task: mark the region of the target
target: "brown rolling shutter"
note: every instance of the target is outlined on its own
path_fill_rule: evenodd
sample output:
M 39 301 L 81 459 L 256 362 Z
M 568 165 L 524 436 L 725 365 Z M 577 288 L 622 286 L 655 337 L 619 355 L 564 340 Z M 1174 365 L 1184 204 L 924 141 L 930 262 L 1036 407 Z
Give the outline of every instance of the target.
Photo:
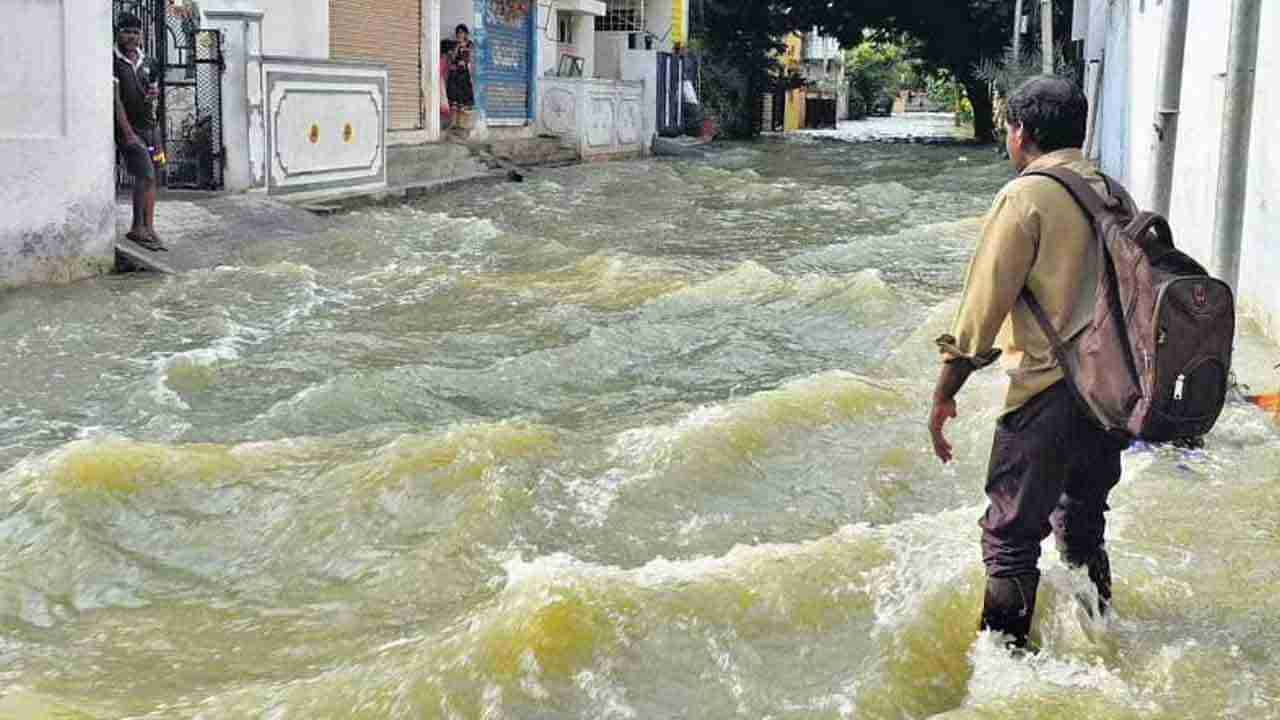
M 415 129 L 423 127 L 423 114 L 421 72 L 421 35 L 422 23 L 421 0 L 329 0 L 330 16 L 330 54 L 333 59 L 370 61 L 387 64 L 389 72 L 389 124 L 392 129 Z

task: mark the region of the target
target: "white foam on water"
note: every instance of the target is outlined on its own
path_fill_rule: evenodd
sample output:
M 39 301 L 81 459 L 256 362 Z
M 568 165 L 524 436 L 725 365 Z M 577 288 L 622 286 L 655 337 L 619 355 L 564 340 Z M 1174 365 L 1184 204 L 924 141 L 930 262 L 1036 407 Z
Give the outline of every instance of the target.
M 637 712 L 626 700 L 626 688 L 610 680 L 607 673 L 582 670 L 575 676 L 574 681 L 579 690 L 583 692 L 591 702 L 592 710 L 600 720 L 629 720 L 637 717 Z
M 979 708 L 988 705 L 997 705 L 1022 698 L 1024 702 L 1033 702 L 1037 695 L 1062 691 L 1099 693 L 1122 707 L 1155 709 L 1100 660 L 1092 662 L 1077 658 L 1057 656 L 1047 652 L 1026 656 L 1015 656 L 1005 649 L 1003 636 L 983 631 L 971 650 L 969 658 L 973 668 L 965 705 Z
M 579 521 L 583 525 L 591 527 L 603 527 L 607 523 L 611 509 L 625 487 L 633 483 L 638 482 L 640 478 L 628 474 L 620 468 L 613 468 L 594 478 L 577 477 L 562 482 L 563 489 L 574 499 Z
M 232 363 L 242 358 L 241 348 L 263 341 L 263 333 L 226 319 L 229 332 L 205 347 L 154 356 L 151 362 L 152 370 L 151 397 L 158 404 L 180 410 L 190 410 L 190 407 L 171 386 L 173 372 L 191 368 L 211 369 L 225 363 Z

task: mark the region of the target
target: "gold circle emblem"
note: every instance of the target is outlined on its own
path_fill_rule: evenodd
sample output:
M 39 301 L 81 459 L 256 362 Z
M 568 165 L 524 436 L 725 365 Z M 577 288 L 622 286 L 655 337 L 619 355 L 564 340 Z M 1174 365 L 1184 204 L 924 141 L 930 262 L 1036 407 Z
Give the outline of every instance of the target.
M 352 123 L 348 123 L 344 125 L 343 136 L 344 142 L 349 143 L 353 140 L 354 136 L 354 129 Z
M 310 129 L 309 135 L 309 139 L 312 144 L 318 143 L 320 138 L 320 129 L 318 124 L 313 124 Z

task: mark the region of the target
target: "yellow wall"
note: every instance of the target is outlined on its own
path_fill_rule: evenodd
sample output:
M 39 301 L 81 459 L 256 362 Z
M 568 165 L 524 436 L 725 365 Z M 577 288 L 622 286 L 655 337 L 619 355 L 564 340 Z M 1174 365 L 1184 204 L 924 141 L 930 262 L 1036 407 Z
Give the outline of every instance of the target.
M 685 0 L 672 0 L 672 43 L 687 44 L 687 29 L 688 19 L 687 8 Z
M 785 48 L 783 62 L 783 66 L 787 70 L 799 69 L 803 64 L 803 36 L 797 33 L 790 33 L 785 40 Z
M 787 92 L 784 131 L 791 131 L 804 129 L 806 121 L 806 108 L 807 92 L 802 88 Z
M 806 122 L 806 108 L 807 92 L 804 87 L 786 92 L 785 115 L 783 119 L 783 131 L 789 131 L 804 129 Z M 803 67 L 803 58 L 804 36 L 798 33 L 790 33 L 784 39 L 784 48 L 781 52 L 780 62 L 783 75 L 789 75 L 795 72 L 800 72 Z

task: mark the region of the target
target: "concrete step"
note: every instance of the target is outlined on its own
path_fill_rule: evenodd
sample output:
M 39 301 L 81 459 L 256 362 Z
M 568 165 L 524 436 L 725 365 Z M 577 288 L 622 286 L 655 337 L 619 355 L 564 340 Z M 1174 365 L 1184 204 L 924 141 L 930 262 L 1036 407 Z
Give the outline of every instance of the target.
M 474 176 L 487 170 L 466 146 L 454 143 L 432 143 L 412 146 L 392 146 L 388 148 L 388 185 L 396 187 L 433 182 L 453 178 Z
M 364 207 L 377 206 L 392 206 L 429 196 L 443 193 L 466 187 L 483 187 L 505 183 L 510 179 L 505 171 L 486 171 L 476 174 L 408 184 L 375 190 L 352 192 L 344 190 L 326 191 L 289 196 L 289 202 L 315 215 L 324 216 L 339 214 Z
M 522 167 L 531 167 L 571 163 L 578 162 L 577 152 L 572 148 L 565 146 L 559 138 L 551 137 L 534 137 L 530 138 L 509 139 L 482 143 L 475 146 L 480 152 Z
M 175 274 L 175 270 L 159 258 L 162 253 L 147 250 L 122 237 L 117 240 L 115 251 L 116 272 L 154 272 L 162 274 Z

